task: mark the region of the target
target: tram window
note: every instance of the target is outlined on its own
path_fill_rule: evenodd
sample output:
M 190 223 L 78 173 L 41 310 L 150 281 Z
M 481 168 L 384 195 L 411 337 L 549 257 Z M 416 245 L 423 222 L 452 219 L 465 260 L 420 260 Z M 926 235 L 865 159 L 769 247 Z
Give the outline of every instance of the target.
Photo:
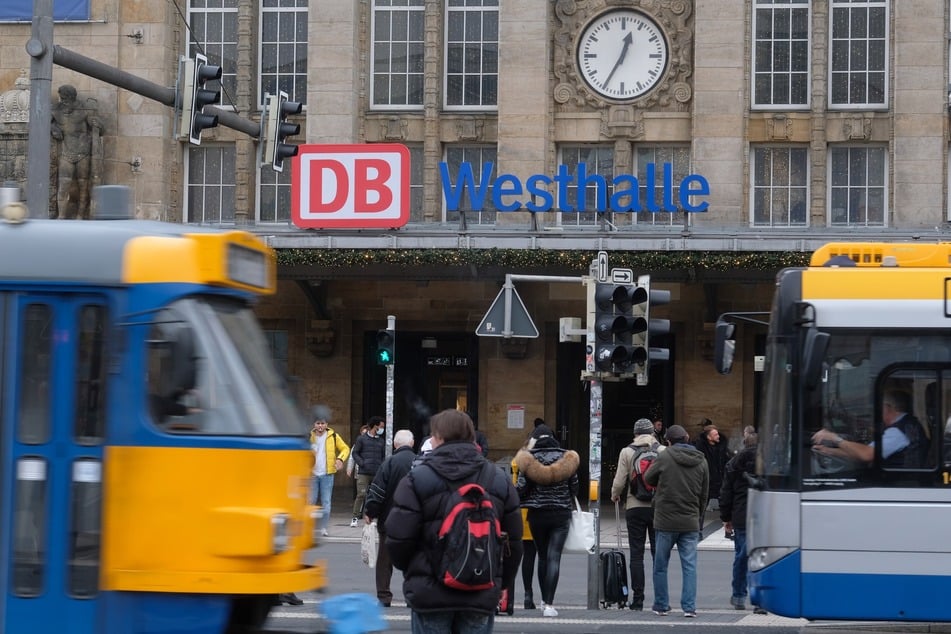
M 880 409 L 881 425 L 875 439 L 880 442 L 883 469 L 906 470 L 933 469 L 936 463 L 932 440 L 936 438 L 936 417 L 933 405 L 934 397 L 928 395 L 934 393 L 939 376 L 937 372 L 929 370 L 903 370 L 889 374 L 885 379 L 880 396 Z
M 101 541 L 101 464 L 98 460 L 84 459 L 74 462 L 70 498 L 71 502 L 69 551 L 69 575 L 68 584 L 69 592 L 72 596 L 85 598 L 97 595 L 99 588 L 100 551 Z
M 22 457 L 17 463 L 14 496 L 14 508 L 12 546 L 13 550 L 11 575 L 14 594 L 18 596 L 38 596 L 43 590 L 46 567 L 45 548 L 47 519 L 47 463 L 41 457 Z
M 48 441 L 50 436 L 50 394 L 52 346 L 53 312 L 49 306 L 40 304 L 30 304 L 25 309 L 20 347 L 21 352 L 20 365 L 22 369 L 18 411 L 20 416 L 17 427 L 18 440 L 26 444 L 40 444 Z
M 78 353 L 76 376 L 76 414 L 74 434 L 79 444 L 95 444 L 102 440 L 104 430 L 105 412 L 106 358 L 104 331 L 105 327 L 105 307 L 94 305 L 88 305 L 81 308 L 79 316 Z

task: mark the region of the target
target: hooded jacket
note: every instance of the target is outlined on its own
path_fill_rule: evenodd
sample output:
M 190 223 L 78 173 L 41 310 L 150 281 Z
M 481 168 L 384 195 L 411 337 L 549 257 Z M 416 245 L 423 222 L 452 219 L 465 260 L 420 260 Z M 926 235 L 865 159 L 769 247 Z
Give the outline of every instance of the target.
M 516 487 L 522 506 L 531 509 L 563 509 L 570 512 L 574 507 L 574 499 L 578 491 L 578 481 L 577 472 L 581 460 L 575 451 L 562 449 L 555 442 L 553 447 L 542 439 L 530 450 L 520 449 L 514 459 L 518 470 Z
M 644 476 L 645 482 L 657 487 L 654 498 L 654 530 L 677 532 L 699 531 L 708 499 L 709 471 L 705 455 L 691 445 L 684 443 L 676 443 L 660 453 Z
M 522 555 L 522 520 L 515 488 L 505 473 L 483 457 L 473 443 L 464 441 L 446 443 L 429 452 L 424 461 L 414 468 L 400 481 L 393 496 L 393 504 L 385 522 L 386 544 L 394 566 L 404 572 L 403 593 L 411 609 L 417 612 L 454 611 L 470 611 L 486 614 L 495 614 L 502 588 L 513 585 Z M 493 588 L 477 591 L 460 591 L 446 586 L 434 576 L 437 536 L 451 492 L 450 487 L 478 480 L 493 500 L 501 525 L 501 530 L 508 533 L 508 544 L 504 548 L 504 558 Z M 427 484 L 437 479 L 419 474 L 430 467 L 441 480 L 437 490 L 427 490 Z
M 624 509 L 639 507 L 652 507 L 652 501 L 645 501 L 637 499 L 634 495 L 629 492 L 635 452 L 636 450 L 630 446 L 626 446 L 621 450 L 618 460 L 618 466 L 612 484 L 611 497 L 623 498 L 627 491 Z M 663 444 L 658 444 L 654 433 L 637 435 L 632 443 L 638 452 L 642 448 L 646 449 L 656 445 L 656 451 L 660 452 L 666 448 Z
M 731 522 L 736 530 L 745 530 L 747 510 L 748 484 L 744 473 L 755 474 L 756 445 L 742 450 L 727 463 L 719 498 L 721 521 L 726 522 Z

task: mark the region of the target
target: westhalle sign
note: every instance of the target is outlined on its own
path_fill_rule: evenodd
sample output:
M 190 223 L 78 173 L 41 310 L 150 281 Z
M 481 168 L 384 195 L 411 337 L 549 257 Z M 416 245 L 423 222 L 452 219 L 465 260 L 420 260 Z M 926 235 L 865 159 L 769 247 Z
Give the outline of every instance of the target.
M 479 211 L 488 206 L 500 212 L 525 210 L 535 212 L 560 211 L 564 213 L 594 212 L 704 212 L 708 210 L 709 182 L 700 174 L 691 174 L 675 183 L 671 163 L 645 165 L 643 180 L 633 175 L 621 174 L 609 179 L 597 174 L 588 174 L 586 165 L 580 162 L 572 172 L 566 165 L 558 165 L 555 175 L 534 174 L 523 180 L 511 173 L 493 176 L 494 164 L 483 164 L 478 180 L 470 163 L 462 162 L 454 175 L 445 162 L 439 165 L 443 195 L 447 211 L 458 211 L 464 199 L 469 209 Z M 292 167 L 292 222 L 301 228 L 393 228 L 405 225 L 410 217 L 410 161 L 408 148 L 399 144 L 362 144 L 358 145 L 302 145 Z M 586 208 L 585 192 L 595 190 L 595 208 Z

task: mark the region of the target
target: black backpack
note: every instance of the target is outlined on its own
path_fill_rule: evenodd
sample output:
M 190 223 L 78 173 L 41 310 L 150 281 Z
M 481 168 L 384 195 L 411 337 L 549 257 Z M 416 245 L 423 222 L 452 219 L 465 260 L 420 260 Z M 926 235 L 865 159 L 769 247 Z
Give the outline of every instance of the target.
M 644 475 L 658 456 L 658 451 L 659 443 L 654 443 L 649 447 L 630 445 L 634 452 L 630 477 L 630 490 L 636 499 L 647 502 L 653 501 L 656 487 L 648 484 L 644 479 Z
M 451 492 L 441 514 L 443 518 L 438 530 L 436 548 L 431 561 L 435 578 L 447 587 L 464 591 L 478 591 L 492 588 L 496 585 L 495 578 L 500 574 L 503 550 L 501 525 L 495 507 L 488 492 L 481 482 L 490 482 L 497 468 L 487 461 L 476 480 L 471 482 L 441 482 Z M 424 479 L 433 478 L 441 479 L 431 467 L 424 462 L 414 470 L 414 479 L 418 480 L 425 473 Z M 431 491 L 435 487 L 423 487 Z

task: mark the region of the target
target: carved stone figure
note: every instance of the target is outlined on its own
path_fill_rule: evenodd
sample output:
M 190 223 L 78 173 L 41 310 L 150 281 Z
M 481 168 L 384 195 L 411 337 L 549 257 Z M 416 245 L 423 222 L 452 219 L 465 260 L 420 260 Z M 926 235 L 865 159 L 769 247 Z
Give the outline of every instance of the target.
M 101 125 L 98 115 L 97 102 L 93 99 L 87 100 L 85 106 L 78 104 L 76 88 L 67 84 L 58 88 L 59 100 L 52 108 L 51 136 L 54 140 L 52 151 L 50 213 L 50 218 L 77 218 L 88 219 L 91 187 L 101 176 Z

